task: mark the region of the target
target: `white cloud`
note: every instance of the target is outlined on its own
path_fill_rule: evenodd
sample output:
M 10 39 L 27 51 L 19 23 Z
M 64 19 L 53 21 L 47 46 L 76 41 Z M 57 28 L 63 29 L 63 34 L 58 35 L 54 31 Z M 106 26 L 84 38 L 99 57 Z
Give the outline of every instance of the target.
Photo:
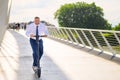
M 119 5 L 120 1 L 118 0 L 103 0 L 105 1 L 101 0 L 49 0 L 51 1 L 45 0 L 13 0 L 13 4 L 11 13 L 10 22 L 15 22 L 28 21 L 32 20 L 34 16 L 39 16 L 42 18 L 40 19 L 46 20 L 52 23 L 55 23 L 56 25 L 56 21 L 54 19 L 54 15 L 53 15 L 56 10 L 62 5 L 66 3 L 78 2 L 79 1 L 84 1 L 88 3 L 95 2 L 96 4 L 97 5 L 103 8 L 104 10 L 106 20 L 107 18 L 111 23 L 115 24 L 119 22 L 120 22 L 120 9 Z
M 24 6 L 31 4 L 31 5 L 36 3 L 40 0 L 12 0 L 13 6 L 21 6 L 19 7 Z

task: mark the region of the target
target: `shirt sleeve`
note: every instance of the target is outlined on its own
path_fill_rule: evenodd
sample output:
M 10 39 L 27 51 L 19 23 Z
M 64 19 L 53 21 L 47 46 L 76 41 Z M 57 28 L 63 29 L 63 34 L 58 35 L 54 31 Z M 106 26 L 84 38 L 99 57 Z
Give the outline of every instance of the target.
M 45 27 L 45 34 L 48 35 L 49 35 L 48 30 L 46 25 Z
M 29 38 L 31 33 L 30 25 L 27 25 L 26 32 L 26 34 Z

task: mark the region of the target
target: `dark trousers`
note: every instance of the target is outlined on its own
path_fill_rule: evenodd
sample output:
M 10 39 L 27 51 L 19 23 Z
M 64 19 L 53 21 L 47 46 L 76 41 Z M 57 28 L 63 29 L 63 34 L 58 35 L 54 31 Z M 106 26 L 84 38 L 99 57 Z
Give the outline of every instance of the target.
M 38 54 L 37 50 L 38 52 L 37 48 L 38 46 L 36 40 L 30 38 L 30 42 L 33 52 L 33 66 L 39 66 L 38 59 L 39 59 L 39 62 L 43 54 L 43 40 L 41 40 L 43 39 L 39 40 L 39 55 Z M 37 57 L 39 56 L 39 58 Z

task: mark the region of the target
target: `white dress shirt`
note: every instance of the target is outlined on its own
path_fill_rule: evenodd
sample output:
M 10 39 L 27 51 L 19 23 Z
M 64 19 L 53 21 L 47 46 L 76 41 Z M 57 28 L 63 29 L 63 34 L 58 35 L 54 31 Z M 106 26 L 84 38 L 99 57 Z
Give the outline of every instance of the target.
M 48 35 L 48 31 L 47 28 L 44 23 L 39 23 L 41 24 L 37 25 L 34 23 L 30 23 L 32 24 L 27 25 L 26 34 L 29 38 L 31 33 L 32 34 L 36 35 L 36 26 L 38 26 L 38 35 Z M 32 39 L 37 39 L 34 37 L 32 37 Z M 39 40 L 42 39 L 40 36 Z

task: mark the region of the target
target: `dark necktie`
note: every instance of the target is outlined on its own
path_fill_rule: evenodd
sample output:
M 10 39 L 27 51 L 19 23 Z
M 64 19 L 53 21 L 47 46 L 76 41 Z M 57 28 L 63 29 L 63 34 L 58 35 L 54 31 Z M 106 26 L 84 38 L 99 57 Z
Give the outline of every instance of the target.
M 38 28 L 38 26 L 36 26 L 36 40 L 39 40 Z

